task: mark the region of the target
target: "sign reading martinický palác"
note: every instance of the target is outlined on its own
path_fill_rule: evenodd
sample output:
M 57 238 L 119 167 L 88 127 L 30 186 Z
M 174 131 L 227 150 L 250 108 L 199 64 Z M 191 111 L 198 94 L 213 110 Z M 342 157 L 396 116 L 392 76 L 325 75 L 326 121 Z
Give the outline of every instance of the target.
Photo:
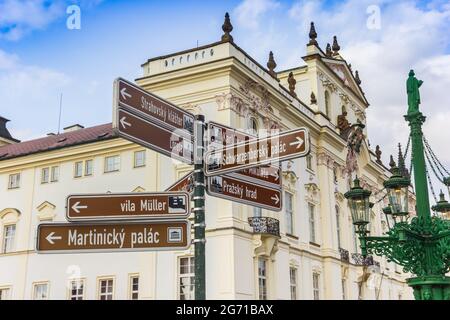
M 151 219 L 184 218 L 188 217 L 190 213 L 189 209 L 190 205 L 189 195 L 184 192 L 165 192 L 163 193 L 136 193 L 106 194 L 70 195 L 67 199 L 67 208 L 66 213 L 68 221 L 85 220 L 93 220 L 106 219 L 111 220 L 134 219 Z
M 131 251 L 154 250 L 182 250 L 188 248 L 190 244 L 190 227 L 188 221 L 175 221 L 171 222 L 147 222 L 119 224 L 118 223 L 86 224 L 78 224 L 74 223 L 66 224 L 60 224 L 56 223 L 48 224 L 40 224 L 38 227 L 37 244 L 36 248 L 38 252 L 66 252 L 70 253 L 79 252 Z

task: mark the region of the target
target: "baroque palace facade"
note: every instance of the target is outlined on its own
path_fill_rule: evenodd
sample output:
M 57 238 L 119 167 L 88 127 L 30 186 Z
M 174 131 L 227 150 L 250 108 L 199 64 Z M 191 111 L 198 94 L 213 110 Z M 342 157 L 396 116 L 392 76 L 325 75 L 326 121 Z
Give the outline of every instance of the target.
M 206 204 L 206 290 L 208 299 L 412 299 L 412 293 L 403 280 L 409 276 L 400 272 L 401 268 L 378 257 L 362 259 L 344 194 L 350 187 L 349 181 L 357 174 L 365 188 L 372 191 L 374 205 L 370 224 L 372 232 L 378 234 L 387 230 L 387 221 L 379 213 L 388 202 L 376 196 L 390 172 L 380 159 L 380 150 L 372 151 L 368 144 L 365 111 L 368 106 L 358 75 L 340 54 L 337 39 L 323 51 L 316 42 L 317 34 L 312 23 L 303 66 L 290 70 L 277 72 L 275 60 L 271 52 L 265 69 L 234 42 L 231 33 L 232 27 L 227 14 L 221 40 L 206 46 L 150 59 L 142 65 L 143 76 L 135 80 L 138 85 L 194 113 L 231 127 L 246 130 L 308 128 L 311 138 L 311 153 L 306 157 L 283 163 L 283 211 L 274 212 L 207 196 Z M 117 137 L 110 123 L 88 128 L 77 125 L 65 129 L 63 133 L 25 142 L 15 141 L 6 128 L 6 119 L 0 118 L 0 299 L 192 299 L 194 287 L 194 246 L 185 251 L 64 254 L 38 254 L 35 250 L 37 224 L 45 222 L 65 222 L 65 201 L 68 194 L 87 193 L 162 191 L 193 168 Z

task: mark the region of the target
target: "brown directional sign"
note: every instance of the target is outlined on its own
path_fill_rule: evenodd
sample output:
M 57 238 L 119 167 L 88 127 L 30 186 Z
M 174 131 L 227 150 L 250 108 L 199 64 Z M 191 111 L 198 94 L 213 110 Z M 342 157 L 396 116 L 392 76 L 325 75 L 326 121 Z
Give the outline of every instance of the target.
M 230 173 L 227 175 L 231 176 L 248 181 L 248 182 L 252 182 L 264 185 L 269 185 L 276 188 L 281 188 L 282 184 L 281 170 L 280 167 L 269 165 L 254 167 L 241 170 L 234 173 Z
M 155 219 L 186 218 L 191 214 L 189 208 L 190 204 L 189 195 L 185 192 L 166 192 L 164 193 L 148 193 L 104 194 L 74 195 L 70 195 L 67 199 L 66 216 L 69 221 L 86 220 L 97 220 L 102 219 L 106 220 Z
M 188 248 L 191 242 L 189 221 L 174 221 L 172 222 L 146 222 L 121 224 L 115 223 L 87 224 L 78 224 L 74 223 L 64 224 L 40 224 L 38 227 L 36 248 L 38 252 L 45 253 L 104 252 L 168 250 L 183 250 Z
M 215 147 L 225 147 L 251 140 L 256 138 L 257 136 L 249 133 L 243 132 L 212 121 L 208 123 L 209 144 L 211 149 Z M 259 183 L 264 185 L 271 184 L 272 187 L 281 188 L 282 183 L 281 174 L 281 170 L 278 163 L 277 165 L 267 165 L 258 167 L 254 167 L 237 171 L 235 173 L 229 174 L 251 182 Z
M 214 176 L 208 178 L 207 193 L 212 196 L 226 199 L 242 203 L 264 208 L 274 211 L 280 211 L 282 207 L 282 195 L 280 189 L 271 188 L 254 184 L 238 179 L 226 176 Z
M 194 174 L 195 173 L 191 172 L 184 176 L 172 185 L 165 190 L 167 191 L 184 191 L 192 195 L 194 190 Z
M 256 138 L 242 143 L 213 150 L 208 150 L 205 155 L 205 163 L 206 167 L 205 174 L 209 176 L 229 173 L 248 168 L 287 160 L 304 156 L 308 154 L 310 149 L 309 135 L 307 129 L 303 128 L 296 129 L 269 136 L 262 138 Z
M 192 140 L 184 136 L 151 122 L 119 108 L 117 114 L 117 127 L 119 136 L 166 155 L 189 164 L 193 164 L 193 144 Z
M 194 115 L 155 95 L 142 89 L 138 86 L 119 77 L 114 83 L 114 91 L 115 105 L 118 105 L 134 113 L 137 113 L 151 121 L 168 128 L 172 131 L 179 129 L 188 133 L 193 134 L 194 119 L 195 119 Z

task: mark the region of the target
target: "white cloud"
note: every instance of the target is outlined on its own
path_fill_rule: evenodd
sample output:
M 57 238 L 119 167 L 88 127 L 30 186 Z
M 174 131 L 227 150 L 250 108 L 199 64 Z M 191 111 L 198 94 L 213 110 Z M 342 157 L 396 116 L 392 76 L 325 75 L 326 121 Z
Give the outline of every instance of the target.
M 57 19 L 66 15 L 66 9 L 68 5 L 77 4 L 84 8 L 90 8 L 99 4 L 103 0 L 81 0 L 77 1 L 61 0 L 52 1 L 44 0 L 0 0 L 0 39 L 3 39 L 15 41 L 20 39 L 32 31 L 45 29 L 49 25 Z
M 12 107 L 21 110 L 20 127 L 17 127 L 18 119 L 11 121 L 10 126 L 12 135 L 20 139 L 28 139 L 32 136 L 37 136 L 38 132 L 30 132 L 29 128 L 37 127 L 33 124 L 35 124 L 34 116 L 41 113 L 53 115 L 56 120 L 59 93 L 71 83 L 71 79 L 63 73 L 50 69 L 37 66 L 25 65 L 20 61 L 19 57 L 12 55 L 0 50 L 0 95 L 1 99 L 0 114 L 8 119 Z M 42 125 L 37 126 L 47 128 L 49 123 L 54 123 L 51 118 L 42 119 Z M 55 110 L 55 112 L 49 112 L 49 108 Z
M 450 87 L 450 56 L 448 51 L 450 47 L 450 6 L 448 1 L 433 1 L 425 5 L 410 1 L 372 0 L 349 0 L 335 3 L 331 5 L 325 1 L 300 0 L 296 2 L 276 18 L 274 28 L 283 30 L 283 35 L 288 39 L 276 43 L 273 47 L 280 70 L 301 65 L 301 57 L 305 52 L 310 22 L 314 20 L 318 36 L 318 42 L 324 50 L 327 41 L 331 43 L 333 35 L 337 35 L 341 48 L 341 53 L 353 67 L 353 71 L 358 69 L 363 82 L 362 86 L 371 105 L 367 111 L 369 139 L 373 149 L 378 143 L 382 148 L 384 162 L 388 161 L 389 154 L 396 153 L 397 141 L 406 142 L 409 128 L 403 117 L 407 109 L 407 100 L 405 82 L 410 68 L 415 69 L 417 77 L 425 81 L 421 89 L 422 100 L 421 109 L 428 118 L 423 129 L 430 143 L 435 149 L 438 156 L 450 167 L 450 148 L 447 147 L 450 135 L 446 127 L 450 121 L 450 96 L 446 93 Z M 257 52 L 264 37 L 255 37 L 254 34 L 263 34 L 268 27 L 261 25 L 249 35 L 240 37 L 245 46 L 256 57 L 265 57 L 267 52 Z M 381 8 L 381 29 L 367 29 L 366 23 L 369 16 L 366 11 L 368 6 L 376 4 Z
M 236 18 L 239 25 L 251 29 L 256 29 L 259 25 L 259 21 L 262 15 L 271 10 L 278 8 L 280 4 L 278 2 L 271 0 L 244 0 L 234 11 L 234 15 Z

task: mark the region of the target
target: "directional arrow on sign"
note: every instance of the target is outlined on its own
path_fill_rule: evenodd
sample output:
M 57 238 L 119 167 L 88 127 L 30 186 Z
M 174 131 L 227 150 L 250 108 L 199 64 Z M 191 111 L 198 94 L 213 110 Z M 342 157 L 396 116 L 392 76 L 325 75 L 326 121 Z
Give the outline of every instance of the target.
M 298 149 L 302 146 L 304 142 L 302 138 L 298 137 L 295 137 L 296 141 L 290 143 L 291 146 L 296 145 L 296 149 Z
M 125 87 L 121 89 L 120 92 L 123 99 L 126 100 L 127 97 L 131 98 L 132 96 L 132 95 L 126 92 L 126 89 L 128 88 Z
M 72 208 L 76 213 L 80 213 L 80 209 L 86 209 L 89 207 L 85 205 L 80 205 L 80 202 L 79 201 L 75 203 L 72 207 Z
M 127 129 L 125 128 L 130 127 L 132 126 L 130 123 L 126 122 L 126 118 L 125 116 L 121 118 L 120 121 L 121 126 L 122 124 L 123 129 Z
M 60 240 L 63 238 L 60 236 L 55 236 L 55 232 L 50 232 L 52 233 L 49 233 L 45 239 L 51 244 L 55 244 L 56 243 L 52 240 Z
M 277 194 L 276 194 L 270 198 L 273 200 L 274 200 L 275 204 L 277 205 L 278 204 L 280 200 Z

